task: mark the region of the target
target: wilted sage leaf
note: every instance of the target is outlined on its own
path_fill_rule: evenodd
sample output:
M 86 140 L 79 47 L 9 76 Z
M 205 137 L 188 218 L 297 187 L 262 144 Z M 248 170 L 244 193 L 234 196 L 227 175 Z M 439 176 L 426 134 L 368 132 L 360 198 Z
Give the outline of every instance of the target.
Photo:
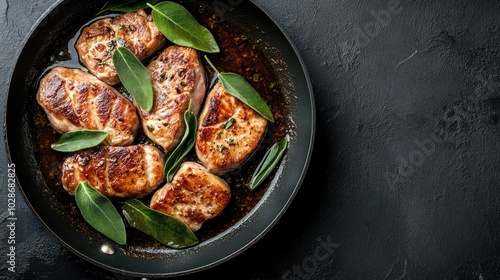
M 225 91 L 229 93 L 234 96 L 254 110 L 267 120 L 274 123 L 274 118 L 272 113 L 269 107 L 259 94 L 244 78 L 239 75 L 234 73 L 220 72 L 218 71 L 208 58 L 206 55 L 205 58 L 210 65 L 218 75 L 218 76 L 224 87 Z
M 184 121 L 186 125 L 186 129 L 182 139 L 175 149 L 170 155 L 165 163 L 164 172 L 167 182 L 171 182 L 175 173 L 182 161 L 193 147 L 195 143 L 195 135 L 197 127 L 197 119 L 195 114 L 191 110 L 187 110 L 184 114 Z
M 202 51 L 210 53 L 218 53 L 220 50 L 215 39 L 210 31 L 205 27 L 199 24 L 189 11 L 181 5 L 170 1 L 167 1 L 158 3 L 154 6 L 150 4 L 147 5 L 152 8 L 152 14 L 154 22 L 160 31 L 172 42 L 177 45 L 189 47 Z
M 110 239 L 121 245 L 126 245 L 126 232 L 123 220 L 110 200 L 95 189 L 87 182 L 80 182 L 75 191 L 75 198 L 79 209 L 84 219 L 94 228 Z
M 152 209 L 143 204 L 142 202 L 136 199 L 130 199 L 125 202 L 122 209 L 124 215 L 130 226 L 131 226 L 151 236 L 163 244 L 172 248 L 185 248 L 196 244 L 199 242 L 196 236 L 187 225 L 176 219 L 163 213 Z
M 74 131 L 68 132 L 62 135 L 57 142 L 51 145 L 51 148 L 57 151 L 62 152 L 73 152 L 84 149 L 93 147 L 98 145 L 108 136 L 108 132 L 96 130 L 78 130 Z
M 130 93 L 143 110 L 149 112 L 153 106 L 153 88 L 149 74 L 146 68 L 131 51 L 124 47 L 120 46 L 115 51 L 112 58 L 117 73 L 123 85 Z
M 282 157 L 287 147 L 288 143 L 288 137 L 285 137 L 279 141 L 272 146 L 266 153 L 263 159 L 256 169 L 252 177 L 248 186 L 249 190 L 253 190 L 263 183 L 266 178 L 268 177 Z

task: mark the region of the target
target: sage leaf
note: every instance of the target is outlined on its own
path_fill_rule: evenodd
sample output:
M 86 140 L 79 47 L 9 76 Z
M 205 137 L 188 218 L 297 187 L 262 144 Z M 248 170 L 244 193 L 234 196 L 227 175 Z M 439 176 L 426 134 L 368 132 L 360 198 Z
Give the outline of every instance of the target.
M 209 53 L 218 53 L 220 50 L 215 39 L 212 34 L 208 29 L 197 22 L 197 21 L 186 8 L 179 4 L 168 1 L 158 3 L 154 6 L 150 4 L 147 5 L 152 8 L 152 14 L 153 20 L 157 27 L 165 36 L 168 39 L 175 44 L 192 48 Z
M 168 247 L 175 248 L 183 248 L 195 245 L 199 242 L 196 236 L 187 225 L 175 218 L 158 211 L 152 209 L 143 204 L 142 202 L 136 199 L 128 199 L 122 207 L 122 211 L 129 225 L 149 235 Z
M 288 135 L 279 141 L 274 144 L 266 153 L 262 161 L 260 162 L 253 175 L 248 186 L 251 191 L 253 190 L 263 183 L 266 178 L 268 177 L 282 157 L 283 156 L 288 144 Z
M 167 182 L 171 182 L 175 173 L 182 162 L 189 152 L 194 146 L 195 142 L 195 135 L 197 128 L 197 118 L 195 114 L 190 110 L 186 110 L 184 114 L 184 121 L 186 125 L 186 129 L 184 134 L 180 142 L 174 150 L 170 155 L 165 163 L 164 172 Z
M 260 114 L 262 117 L 271 122 L 275 122 L 271 111 L 267 104 L 261 97 L 259 94 L 244 78 L 237 74 L 233 73 L 224 73 L 219 73 L 219 78 L 223 84 L 225 90 L 237 98 Z
M 268 105 L 260 95 L 243 77 L 239 75 L 234 73 L 224 72 L 219 72 L 211 62 L 206 55 L 205 58 L 207 61 L 217 74 L 224 87 L 225 91 L 231 94 L 254 110 L 267 120 L 274 123 L 274 118 L 272 113 Z
M 135 12 L 141 9 L 145 9 L 148 8 L 147 2 L 148 3 L 153 4 L 153 5 L 159 2 L 160 0 L 124 0 L 110 5 L 106 7 L 97 13 L 96 15 L 99 15 L 103 13 L 108 11 L 119 12 Z
M 118 75 L 123 85 L 136 101 L 143 110 L 149 112 L 153 106 L 153 88 L 149 74 L 146 68 L 131 51 L 124 47 L 119 46 L 113 54 L 112 59 Z
M 110 200 L 105 196 L 91 186 L 88 182 L 84 181 L 79 183 L 75 191 L 75 197 L 77 205 L 84 219 L 95 229 L 110 239 L 121 245 L 126 245 L 126 229 L 122 218 Z
M 59 138 L 57 142 L 51 145 L 51 149 L 61 152 L 73 152 L 84 149 L 93 147 L 98 145 L 108 136 L 108 132 L 97 130 L 78 130 L 65 133 Z

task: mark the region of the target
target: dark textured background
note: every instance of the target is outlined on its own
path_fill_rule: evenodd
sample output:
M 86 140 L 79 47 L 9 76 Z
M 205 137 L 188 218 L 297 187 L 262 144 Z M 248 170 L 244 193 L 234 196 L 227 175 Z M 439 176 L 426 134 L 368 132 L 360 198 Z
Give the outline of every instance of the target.
M 249 249 L 230 261 L 201 273 L 186 276 L 178 279 L 200 279 L 204 277 L 225 279 L 500 279 L 500 123 L 500 4 L 496 1 L 399 1 L 344 0 L 286 1 L 255 0 L 285 31 L 295 43 L 303 57 L 313 84 L 317 106 L 317 133 L 314 153 L 305 182 L 288 211 L 269 233 Z M 0 275 L 9 279 L 130 279 L 88 264 L 65 249 L 45 230 L 23 202 L 19 192 L 17 198 L 17 274 L 6 271 L 7 238 L 6 159 L 2 158 L 0 169 L 2 184 L 0 199 L 1 218 L 0 227 Z M 16 55 L 31 27 L 56 0 L 23 1 L 0 0 L 0 103 L 5 104 L 8 83 Z M 0 153 L 5 157 L 5 146 L 0 144 Z

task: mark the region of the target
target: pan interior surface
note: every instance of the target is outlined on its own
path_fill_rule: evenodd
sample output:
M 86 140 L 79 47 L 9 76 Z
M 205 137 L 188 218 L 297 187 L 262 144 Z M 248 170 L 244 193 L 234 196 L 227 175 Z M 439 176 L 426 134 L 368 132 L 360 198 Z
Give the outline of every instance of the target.
M 196 246 L 180 250 L 171 249 L 154 242 L 131 242 L 125 246 L 119 246 L 88 227 L 74 205 L 74 199 L 61 191 L 61 187 L 47 180 L 46 168 L 59 168 L 57 161 L 41 161 L 38 155 L 42 152 L 37 139 L 40 124 L 33 118 L 33 112 L 40 111 L 35 97 L 39 79 L 54 60 L 54 50 L 64 49 L 75 32 L 93 18 L 103 5 L 103 1 L 77 1 L 67 0 L 57 4 L 36 24 L 19 55 L 10 83 L 6 113 L 6 140 L 7 150 L 12 162 L 16 164 L 16 171 L 21 192 L 25 200 L 42 223 L 66 248 L 84 259 L 101 267 L 127 275 L 151 277 L 168 277 L 191 273 L 217 265 L 239 254 L 260 239 L 279 219 L 290 204 L 299 189 L 307 170 L 312 152 L 315 132 L 315 106 L 311 84 L 300 55 L 282 29 L 264 12 L 249 0 L 223 11 L 207 3 L 202 5 L 196 1 L 177 1 L 187 7 L 204 6 L 200 11 L 213 13 L 224 21 L 236 26 L 253 41 L 266 57 L 281 80 L 282 91 L 287 97 L 289 109 L 287 118 L 293 125 L 288 149 L 275 174 L 263 191 L 259 200 L 251 210 L 218 233 L 208 237 Z M 116 250 L 113 255 L 104 254 L 101 249 L 102 245 L 111 246 Z M 132 235 L 141 235 L 132 231 Z

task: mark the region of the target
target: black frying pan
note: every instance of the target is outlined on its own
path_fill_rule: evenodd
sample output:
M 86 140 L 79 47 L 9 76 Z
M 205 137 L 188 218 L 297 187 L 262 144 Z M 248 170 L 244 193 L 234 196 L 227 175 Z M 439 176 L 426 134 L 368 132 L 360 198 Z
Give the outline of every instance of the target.
M 147 238 L 137 241 L 132 241 L 125 247 L 113 243 L 88 227 L 74 206 L 73 198 L 61 192 L 60 187 L 47 178 L 46 165 L 51 162 L 41 161 L 38 135 L 40 128 L 33 114 L 40 110 L 35 98 L 38 80 L 54 58 L 54 50 L 62 48 L 78 29 L 92 18 L 102 7 L 102 1 L 76 1 L 66 0 L 58 3 L 34 26 L 31 36 L 25 43 L 11 77 L 6 114 L 7 150 L 12 162 L 16 164 L 16 172 L 21 191 L 25 199 L 42 223 L 68 249 L 84 259 L 101 267 L 117 272 L 134 276 L 165 277 L 191 273 L 219 264 L 237 255 L 261 238 L 279 219 L 292 201 L 301 184 L 308 166 L 312 151 L 315 131 L 315 107 L 311 84 L 306 70 L 299 54 L 287 36 L 260 8 L 248 1 L 232 1 L 233 7 L 224 1 L 180 1 L 191 7 L 201 6 L 203 11 L 214 12 L 245 33 L 259 48 L 266 57 L 277 74 L 282 85 L 281 91 L 289 102 L 288 120 L 293 123 L 289 148 L 276 173 L 261 192 L 259 200 L 247 214 L 233 221 L 219 232 L 208 237 L 196 246 L 181 250 L 168 249 Z M 101 245 L 110 245 L 115 251 L 111 255 L 103 253 Z M 133 231 L 132 236 L 142 236 Z

